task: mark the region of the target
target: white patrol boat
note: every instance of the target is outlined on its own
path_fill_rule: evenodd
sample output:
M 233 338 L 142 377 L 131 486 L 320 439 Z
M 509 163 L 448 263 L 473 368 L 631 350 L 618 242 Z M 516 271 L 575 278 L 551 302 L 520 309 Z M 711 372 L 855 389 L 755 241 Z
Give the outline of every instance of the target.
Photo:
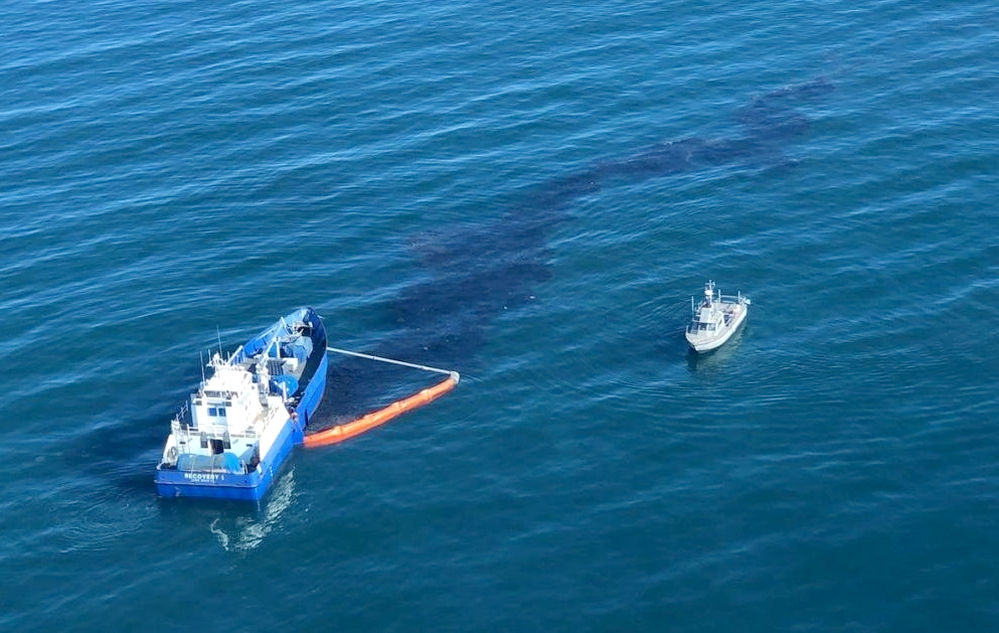
M 693 315 L 692 320 L 686 331 L 685 337 L 692 349 L 699 353 L 713 350 L 724 344 L 745 320 L 751 301 L 740 293 L 735 296 L 723 295 L 715 289 L 714 281 L 708 281 L 705 285 L 703 300 L 699 304 L 695 304 L 695 298 L 690 298 Z

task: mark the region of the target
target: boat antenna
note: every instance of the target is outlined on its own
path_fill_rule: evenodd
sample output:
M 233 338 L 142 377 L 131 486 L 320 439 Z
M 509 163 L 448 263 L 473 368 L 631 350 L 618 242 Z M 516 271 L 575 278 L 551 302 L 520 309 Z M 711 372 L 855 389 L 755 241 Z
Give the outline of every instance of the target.
M 203 359 L 203 351 L 199 349 L 199 357 L 201 369 L 202 377 L 202 386 L 204 385 L 205 379 L 205 374 L 204 370 L 205 366 Z
M 218 325 L 216 326 L 217 332 L 217 336 L 219 352 L 219 356 L 221 359 L 222 355 L 222 348 L 220 334 L 219 326 Z

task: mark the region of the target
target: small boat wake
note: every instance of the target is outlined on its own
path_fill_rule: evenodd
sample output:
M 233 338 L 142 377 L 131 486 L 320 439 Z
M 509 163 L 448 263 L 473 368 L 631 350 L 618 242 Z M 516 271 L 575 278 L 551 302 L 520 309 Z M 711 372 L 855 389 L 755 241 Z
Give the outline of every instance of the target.
M 215 527 L 220 519 L 216 517 L 212 522 L 209 527 L 212 534 L 216 535 L 224 550 L 229 551 L 230 538 L 225 532 Z
M 219 516 L 212 520 L 208 529 L 216 538 L 223 549 L 230 552 L 246 552 L 256 549 L 278 525 L 284 513 L 292 504 L 295 498 L 294 470 L 291 470 L 279 479 L 272 489 L 271 494 L 262 511 L 254 516 L 240 516 L 235 518 Z

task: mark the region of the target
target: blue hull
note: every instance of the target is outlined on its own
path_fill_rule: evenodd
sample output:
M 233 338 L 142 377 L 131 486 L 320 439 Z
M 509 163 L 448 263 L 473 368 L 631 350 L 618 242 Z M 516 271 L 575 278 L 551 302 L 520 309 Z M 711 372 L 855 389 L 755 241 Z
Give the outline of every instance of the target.
M 271 484 L 290 453 L 292 446 L 292 424 L 289 418 L 278 437 L 273 459 L 261 462 L 258 470 L 247 474 L 188 472 L 172 470 L 157 470 L 155 481 L 158 495 L 162 497 L 196 497 L 256 501 L 265 496 Z
M 317 330 L 314 340 L 317 348 L 314 354 L 321 354 L 311 377 L 301 391 L 296 409 L 297 419 L 290 417 L 285 421 L 270 455 L 261 459 L 258 469 L 246 474 L 238 474 L 221 471 L 217 472 L 188 472 L 158 468 L 154 478 L 158 495 L 162 497 L 190 497 L 258 501 L 264 497 L 290 455 L 293 446 L 302 443 L 308 424 L 322 400 L 326 386 L 328 366 L 327 340 L 324 326 L 316 316 L 314 324 Z
M 294 426 L 292 436 L 294 444 L 299 445 L 303 443 L 306 429 L 321 401 L 325 392 L 328 369 L 328 354 L 324 348 L 323 355 L 315 375 L 304 391 L 300 402 L 296 409 L 298 416 L 298 422 Z

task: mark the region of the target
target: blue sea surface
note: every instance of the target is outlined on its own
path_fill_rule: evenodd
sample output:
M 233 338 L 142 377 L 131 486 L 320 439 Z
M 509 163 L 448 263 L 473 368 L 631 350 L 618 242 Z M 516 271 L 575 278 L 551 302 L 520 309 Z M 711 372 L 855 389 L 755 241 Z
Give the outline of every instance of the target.
M 0 5 L 0 459 L 0 631 L 172 630 L 838 632 L 999 631 L 999 41 L 999 11 L 994 2 L 870 2 L 478 1 L 316 1 L 12 0 Z M 172 416 L 200 381 L 199 351 L 236 345 L 300 304 L 324 314 L 332 344 L 459 370 L 462 385 L 446 398 L 342 445 L 296 452 L 261 506 L 156 499 L 152 478 Z M 335 425 L 434 382 L 434 376 L 334 356 L 317 427 Z M 745 329 L 714 355 L 692 357 L 683 338 L 690 300 L 709 278 L 754 300 Z

